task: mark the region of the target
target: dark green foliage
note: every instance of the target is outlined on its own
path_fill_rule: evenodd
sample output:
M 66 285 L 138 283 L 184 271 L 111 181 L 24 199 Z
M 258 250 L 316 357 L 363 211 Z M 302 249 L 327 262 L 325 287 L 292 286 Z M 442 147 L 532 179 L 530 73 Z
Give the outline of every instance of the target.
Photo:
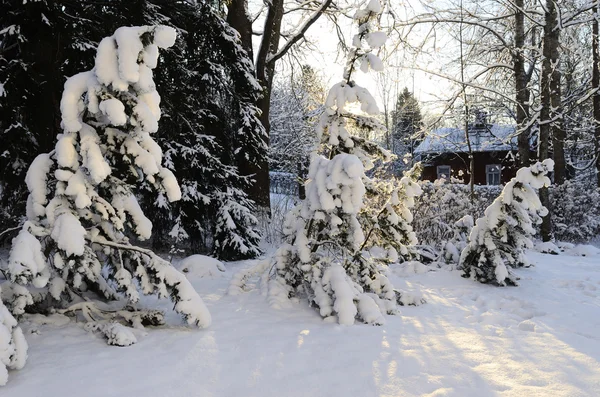
M 25 210 L 26 189 L 24 179 L 29 165 L 38 154 L 52 150 L 57 135 L 60 131 L 60 99 L 66 78 L 80 71 L 93 68 L 94 50 L 100 39 L 111 34 L 120 26 L 164 24 L 175 27 L 179 33 L 175 47 L 162 53 L 154 79 L 161 97 L 162 119 L 155 139 L 164 152 L 165 167 L 172 169 L 181 186 L 183 197 L 178 203 L 170 203 L 161 196 L 157 199 L 143 184 L 138 195 L 143 208 L 159 208 L 147 212 L 154 225 L 153 237 L 156 248 L 167 249 L 174 245 L 187 251 L 209 253 L 215 246 L 215 238 L 241 240 L 254 249 L 236 252 L 230 243 L 223 241 L 217 246 L 229 248 L 228 259 L 257 255 L 257 233 L 251 215 L 254 203 L 246 198 L 241 199 L 252 182 L 248 177 L 239 177 L 238 164 L 242 158 L 253 162 L 267 154 L 261 138 L 265 131 L 258 119 L 258 111 L 255 104 L 262 91 L 254 77 L 252 62 L 239 43 L 237 32 L 227 25 L 216 10 L 205 4 L 194 5 L 187 1 L 145 0 L 115 0 L 99 2 L 49 1 L 24 2 L 20 0 L 2 1 L 0 20 L 0 198 L 0 221 L 7 226 L 16 226 Z M 223 208 L 232 208 L 230 200 L 235 200 L 245 208 L 229 215 L 237 226 L 224 235 L 222 227 L 216 237 L 217 216 L 224 214 Z M 214 250 L 219 256 L 224 257 L 222 250 Z
M 393 151 L 401 160 L 404 155 L 408 154 L 412 155 L 414 150 L 423 139 L 419 135 L 420 131 L 423 127 L 422 117 L 419 103 L 411 91 L 405 88 L 398 96 L 394 110 L 392 113 L 392 129 Z
M 26 172 L 30 164 L 39 153 L 48 152 L 53 148 L 56 136 L 60 129 L 60 116 L 59 105 L 65 78 L 87 67 L 80 62 L 92 62 L 96 43 L 86 38 L 91 29 L 102 23 L 84 20 L 84 15 L 97 13 L 97 6 L 87 5 L 83 2 L 31 1 L 25 3 L 21 0 L 5 0 L 1 2 L 0 23 L 0 213 L 1 230 L 6 226 L 15 226 L 24 213 L 27 191 L 24 182 Z

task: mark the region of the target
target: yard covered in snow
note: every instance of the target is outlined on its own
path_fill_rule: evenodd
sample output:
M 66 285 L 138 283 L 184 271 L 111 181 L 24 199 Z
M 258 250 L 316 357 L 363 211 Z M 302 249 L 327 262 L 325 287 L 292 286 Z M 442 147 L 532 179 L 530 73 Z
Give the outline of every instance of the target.
M 394 265 L 389 276 L 397 288 L 422 294 L 428 303 L 417 307 L 402 307 L 400 316 L 387 316 L 385 325 L 378 327 L 359 324 L 349 327 L 322 320 L 318 313 L 303 303 L 292 303 L 293 307 L 278 310 L 270 308 L 259 287 L 239 296 L 226 295 L 233 272 L 255 263 L 251 261 L 227 264 L 224 273 L 212 262 L 210 272 L 189 268 L 186 274 L 206 303 L 213 317 L 213 326 L 204 330 L 186 328 L 178 315 L 170 311 L 170 303 L 162 300 L 158 305 L 167 311 L 168 327 L 146 328 L 147 334 L 137 334 L 138 344 L 125 348 L 107 346 L 102 338 L 72 323 L 43 324 L 42 318 L 29 317 L 21 323 L 29 343 L 29 358 L 24 369 L 11 372 L 8 384 L 0 392 L 3 397 L 31 397 L 43 394 L 49 396 L 434 396 L 599 396 L 600 389 L 600 252 L 590 249 L 586 256 L 577 256 L 581 250 L 555 256 L 529 251 L 528 256 L 535 267 L 515 271 L 521 277 L 520 286 L 499 288 L 461 278 L 458 272 L 443 270 L 424 272 L 421 266 Z M 144 303 L 153 308 L 157 302 L 149 298 Z

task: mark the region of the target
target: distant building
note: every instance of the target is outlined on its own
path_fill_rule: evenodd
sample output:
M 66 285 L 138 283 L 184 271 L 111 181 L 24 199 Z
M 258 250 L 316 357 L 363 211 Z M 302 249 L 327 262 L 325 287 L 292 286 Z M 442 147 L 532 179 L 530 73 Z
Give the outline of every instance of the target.
M 515 159 L 518 150 L 516 129 L 515 125 L 507 125 L 487 124 L 485 114 L 482 112 L 477 115 L 477 121 L 469 126 L 468 130 L 474 161 L 474 183 L 480 185 L 498 185 L 506 183 L 515 176 L 517 168 Z M 439 128 L 427 134 L 424 139 L 414 151 L 415 159 L 422 162 L 424 167 L 422 177 L 423 179 L 432 181 L 441 178 L 448 178 L 452 177 L 462 179 L 466 183 L 470 182 L 469 163 L 469 150 L 464 129 L 452 128 Z

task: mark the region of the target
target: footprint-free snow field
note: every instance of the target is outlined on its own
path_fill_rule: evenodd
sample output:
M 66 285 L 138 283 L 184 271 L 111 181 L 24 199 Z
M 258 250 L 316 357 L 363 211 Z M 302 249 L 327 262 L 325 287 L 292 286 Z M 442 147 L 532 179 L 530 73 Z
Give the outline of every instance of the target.
M 421 273 L 398 265 L 390 270 L 390 277 L 397 288 L 422 294 L 428 303 L 417 307 L 403 307 L 399 316 L 387 316 L 385 325 L 377 327 L 359 324 L 349 327 L 322 320 L 318 313 L 303 303 L 293 303 L 290 308 L 272 309 L 258 287 L 242 295 L 227 296 L 229 282 L 234 272 L 255 262 L 227 263 L 225 272 L 196 272 L 191 269 L 186 273 L 208 306 L 213 316 L 213 326 L 204 330 L 184 328 L 178 315 L 168 312 L 168 327 L 150 328 L 137 335 L 138 343 L 126 348 L 108 346 L 100 336 L 87 332 L 78 324 L 53 321 L 51 325 L 32 317 L 21 322 L 30 346 L 28 363 L 23 370 L 11 372 L 8 384 L 0 390 L 1 397 L 59 396 L 158 396 L 471 396 L 600 396 L 600 255 L 550 255 L 528 252 L 534 267 L 516 271 L 521 278 L 519 287 L 497 288 L 461 278 L 457 272 L 439 270 Z M 145 300 L 144 304 L 170 310 L 168 301 Z

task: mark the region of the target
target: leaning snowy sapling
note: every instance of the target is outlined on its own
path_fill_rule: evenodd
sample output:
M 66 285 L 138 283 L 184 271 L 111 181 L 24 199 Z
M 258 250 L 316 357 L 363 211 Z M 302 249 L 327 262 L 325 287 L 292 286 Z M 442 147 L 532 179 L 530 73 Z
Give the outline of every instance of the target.
M 499 197 L 486 209 L 484 217 L 478 219 L 469 236 L 468 244 L 463 250 L 460 257 L 459 268 L 464 271 L 464 277 L 470 277 L 482 283 L 489 283 L 501 286 L 512 285 L 517 285 L 517 278 L 510 269 L 529 265 L 524 253 L 523 248 L 532 248 L 531 236 L 535 234 L 534 225 L 541 222 L 541 217 L 545 216 L 548 211 L 541 203 L 535 190 L 552 184 L 547 174 L 553 170 L 554 163 L 550 158 L 531 166 L 519 169 L 514 179 L 507 183 Z
M 381 130 L 385 128 L 374 116 L 379 112 L 374 99 L 370 93 L 352 80 L 353 73 L 359 67 L 366 73 L 369 69 L 382 70 L 382 62 L 372 51 L 384 45 L 386 33 L 373 31 L 373 25 L 381 11 L 380 0 L 370 0 L 354 15 L 359 27 L 359 33 L 355 36 L 342 81 L 331 88 L 325 103 L 325 111 L 316 130 L 321 142 L 311 160 L 306 188 L 306 199 L 287 215 L 284 226 L 286 240 L 272 258 L 234 276 L 229 293 L 240 293 L 249 277 L 262 273 L 268 286 L 269 300 L 273 307 L 286 307 L 290 298 L 304 298 L 317 308 L 321 316 L 335 318 L 340 324 L 351 325 L 357 320 L 372 324 L 383 324 L 385 314 L 396 314 L 398 305 L 412 301 L 395 290 L 382 269 L 388 263 L 397 261 L 415 252 L 409 247 L 417 242 L 410 224 L 412 218 L 409 209 L 414 203 L 414 197 L 420 194 L 420 187 L 409 177 L 404 177 L 399 184 L 385 183 L 368 178 L 365 171 L 374 167 L 377 160 L 389 161 L 394 157 L 374 143 L 356 134 L 357 130 Z M 383 258 L 371 255 L 374 251 L 386 253 Z M 361 110 L 355 112 L 350 104 L 358 104 Z
M 150 134 L 157 132 L 160 115 L 159 97 L 154 84 L 152 71 L 157 65 L 159 48 L 167 48 L 175 44 L 176 30 L 164 26 L 120 27 L 114 35 L 99 42 L 94 69 L 73 76 L 66 81 L 61 104 L 63 134 L 59 134 L 54 152 L 38 156 L 29 169 L 26 180 L 30 194 L 27 205 L 27 220 L 18 236 L 14 239 L 9 259 L 8 275 L 12 291 L 11 298 L 6 302 L 15 316 L 32 310 L 41 311 L 53 309 L 67 313 L 80 312 L 87 321 L 93 323 L 89 328 L 102 331 L 112 344 L 130 344 L 133 340 L 125 335 L 116 335 L 125 328 L 115 326 L 114 321 L 120 320 L 134 326 L 163 323 L 162 314 L 154 311 L 138 312 L 131 306 L 139 301 L 140 293 L 172 298 L 176 311 L 182 314 L 188 323 L 203 327 L 210 325 L 211 317 L 202 300 L 185 277 L 152 251 L 132 245 L 128 237 L 133 235 L 140 241 L 151 237 L 152 224 L 145 216 L 135 196 L 136 186 L 144 182 L 153 186 L 172 201 L 180 199 L 181 193 L 173 174 L 162 166 L 162 151 Z M 95 304 L 93 299 L 118 300 L 122 303 L 107 310 Z

